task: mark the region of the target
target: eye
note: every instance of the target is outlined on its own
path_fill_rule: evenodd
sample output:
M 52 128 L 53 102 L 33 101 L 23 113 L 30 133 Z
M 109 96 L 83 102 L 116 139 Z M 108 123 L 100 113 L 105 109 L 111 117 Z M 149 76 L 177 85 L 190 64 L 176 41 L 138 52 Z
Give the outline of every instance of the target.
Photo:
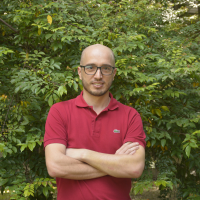
M 109 66 L 103 66 L 102 69 L 106 71 L 110 71 L 112 68 Z
M 84 67 L 89 70 L 95 69 L 95 66 L 94 66 L 89 65 Z

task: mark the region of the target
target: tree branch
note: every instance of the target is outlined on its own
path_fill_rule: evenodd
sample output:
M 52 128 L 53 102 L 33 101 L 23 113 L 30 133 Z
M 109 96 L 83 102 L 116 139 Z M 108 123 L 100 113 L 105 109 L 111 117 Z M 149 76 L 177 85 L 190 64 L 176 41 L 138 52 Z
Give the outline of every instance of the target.
M 1 23 L 2 22 L 8 27 L 17 33 L 20 31 L 17 30 L 7 23 L 2 19 L 0 18 Z
M 75 25 L 68 22 L 66 23 L 73 26 L 74 26 L 86 33 L 87 32 L 83 29 Z

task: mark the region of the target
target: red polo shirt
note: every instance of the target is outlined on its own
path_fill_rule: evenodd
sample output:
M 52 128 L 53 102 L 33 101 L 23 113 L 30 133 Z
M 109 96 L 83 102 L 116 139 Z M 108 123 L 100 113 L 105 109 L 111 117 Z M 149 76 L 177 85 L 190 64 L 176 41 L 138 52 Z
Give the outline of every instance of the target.
M 48 115 L 45 128 L 44 145 L 45 146 L 52 143 L 59 143 L 63 144 L 68 148 L 84 148 L 103 153 L 111 154 L 115 154 L 116 150 L 120 148 L 124 143 L 129 141 L 133 142 L 137 142 L 144 147 L 146 146 L 142 122 L 140 116 L 136 110 L 130 107 L 123 105 L 113 98 L 112 94 L 110 94 L 111 100 L 108 106 L 98 115 L 94 111 L 92 106 L 88 106 L 86 102 L 85 102 L 81 93 L 77 98 L 54 104 L 51 108 Z M 58 192 L 57 200 L 126 200 L 130 200 L 129 194 L 131 187 L 131 179 L 125 178 L 116 178 L 108 175 L 103 177 L 87 180 L 74 180 L 59 178 L 56 179 Z

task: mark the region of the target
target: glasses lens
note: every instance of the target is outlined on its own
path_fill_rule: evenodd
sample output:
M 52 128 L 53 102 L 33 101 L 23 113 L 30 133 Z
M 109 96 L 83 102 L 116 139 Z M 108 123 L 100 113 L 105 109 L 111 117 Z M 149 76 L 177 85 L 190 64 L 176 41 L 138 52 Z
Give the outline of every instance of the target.
M 102 66 L 101 68 L 102 74 L 107 75 L 112 74 L 112 67 L 108 66 Z
M 96 66 L 92 66 L 88 65 L 89 66 L 85 66 L 85 72 L 88 74 L 94 74 L 96 71 L 97 67 Z

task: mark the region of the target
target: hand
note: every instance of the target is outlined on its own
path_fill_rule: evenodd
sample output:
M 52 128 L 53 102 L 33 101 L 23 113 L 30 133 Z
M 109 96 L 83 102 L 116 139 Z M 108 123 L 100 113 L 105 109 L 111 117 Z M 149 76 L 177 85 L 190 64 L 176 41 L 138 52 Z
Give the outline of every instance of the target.
M 128 142 L 124 144 L 116 151 L 115 155 L 116 154 L 121 155 L 133 155 L 139 148 L 139 143 L 137 142 Z
M 84 155 L 85 152 L 86 154 L 87 149 L 79 149 L 71 148 L 67 148 L 66 151 L 66 155 L 72 158 L 76 159 L 80 161 L 82 161 L 82 159 Z

